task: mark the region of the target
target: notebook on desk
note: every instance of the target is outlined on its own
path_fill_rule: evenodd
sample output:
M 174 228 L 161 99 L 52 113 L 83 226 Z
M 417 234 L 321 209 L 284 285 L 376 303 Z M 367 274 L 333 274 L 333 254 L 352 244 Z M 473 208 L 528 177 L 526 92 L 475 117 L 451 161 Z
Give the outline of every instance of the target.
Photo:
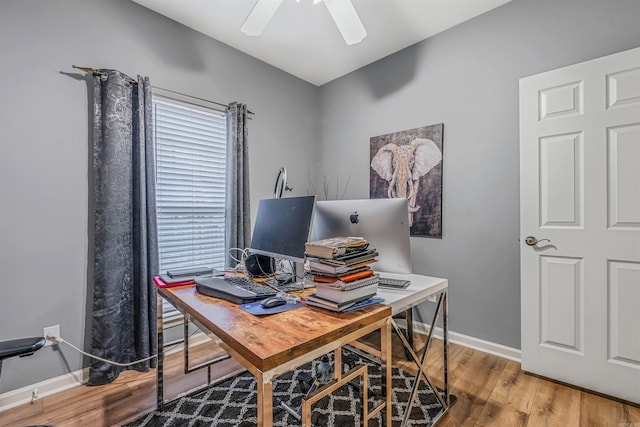
M 161 275 L 159 276 L 153 276 L 153 280 L 156 286 L 160 288 L 166 288 L 187 285 L 191 285 L 195 283 L 193 279 L 172 280 L 166 281 L 165 278 L 170 279 L 165 275 Z

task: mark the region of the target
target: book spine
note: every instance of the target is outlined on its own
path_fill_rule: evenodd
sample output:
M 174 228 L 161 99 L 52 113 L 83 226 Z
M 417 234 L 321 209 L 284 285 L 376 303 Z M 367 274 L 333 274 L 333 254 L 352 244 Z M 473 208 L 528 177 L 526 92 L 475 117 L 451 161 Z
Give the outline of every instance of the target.
M 356 289 L 360 287 L 374 284 L 377 285 L 379 281 L 379 274 L 372 274 L 374 275 L 365 278 L 349 282 L 344 282 L 340 280 L 335 281 L 330 283 L 316 283 L 316 286 L 324 287 L 328 287 L 341 290 L 349 290 Z
M 350 237 L 339 236 L 337 237 L 329 238 L 312 242 L 307 242 L 305 245 L 305 255 L 328 259 L 330 259 L 358 249 L 359 248 L 366 248 L 368 244 L 365 239 Z
M 345 275 L 338 277 L 341 281 L 346 283 L 350 282 L 354 282 L 374 275 L 374 271 L 369 268 L 370 269 L 364 270 L 363 270 L 353 273 L 349 273 Z
M 316 287 L 316 294 L 318 297 L 339 303 L 346 302 L 363 297 L 364 296 L 377 293 L 378 286 L 377 283 L 374 284 L 363 286 L 353 289 L 345 290 L 328 287 Z
M 313 300 L 307 300 L 306 302 L 307 304 L 312 306 L 321 308 L 336 312 L 339 312 L 344 310 L 337 307 L 332 306 L 317 302 Z M 345 309 L 348 308 L 347 306 Z
M 310 261 L 309 266 L 312 270 L 322 272 L 331 273 L 333 274 L 349 272 L 349 268 L 345 266 L 333 266 L 316 262 Z
M 348 308 L 362 301 L 370 298 L 376 295 L 374 294 L 367 294 L 358 298 L 357 298 L 343 302 L 336 302 L 317 296 L 317 294 L 310 294 L 305 299 L 306 304 L 329 309 L 335 311 L 343 311 Z
M 331 277 L 319 275 L 314 275 L 313 277 L 313 281 L 319 283 L 334 283 L 338 281 L 338 277 Z
M 316 294 L 312 294 L 314 295 L 307 296 L 305 299 L 305 303 L 318 306 L 322 306 L 331 307 L 332 309 L 336 309 L 336 310 L 340 308 L 339 304 L 333 301 L 327 300 L 323 298 L 317 297 Z

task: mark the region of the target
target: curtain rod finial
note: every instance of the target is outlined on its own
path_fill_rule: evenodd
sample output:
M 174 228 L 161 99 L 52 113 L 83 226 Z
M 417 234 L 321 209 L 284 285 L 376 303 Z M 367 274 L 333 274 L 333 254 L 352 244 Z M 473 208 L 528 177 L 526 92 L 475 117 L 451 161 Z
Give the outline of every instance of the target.
M 74 65 L 72 65 L 73 68 L 82 70 L 83 71 L 90 74 L 92 74 L 96 71 L 92 68 L 88 67 L 82 67 Z

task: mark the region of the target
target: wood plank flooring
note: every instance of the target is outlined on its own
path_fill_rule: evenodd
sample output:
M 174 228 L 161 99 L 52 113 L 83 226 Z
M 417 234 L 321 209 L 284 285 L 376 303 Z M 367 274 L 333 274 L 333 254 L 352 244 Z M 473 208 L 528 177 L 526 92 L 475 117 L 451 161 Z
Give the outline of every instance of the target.
M 443 427 L 462 426 L 500 426 L 617 427 L 640 427 L 640 408 L 526 374 L 520 370 L 519 363 L 450 343 L 449 376 L 451 391 L 459 399 L 438 425 Z M 124 372 L 114 383 L 100 387 L 80 386 L 0 413 L 0 427 L 40 424 L 50 424 L 60 427 L 75 426 L 119 426 L 155 409 L 155 370 L 148 373 Z M 165 365 L 165 394 L 169 399 L 207 383 L 207 371 L 203 370 L 184 375 L 182 363 L 182 353 L 167 357 Z M 427 362 L 427 371 L 437 386 L 442 386 L 443 368 L 441 356 L 442 342 L 434 339 Z M 394 363 L 409 372 L 415 372 L 415 368 L 407 361 L 399 340 L 394 340 Z M 217 365 L 211 377 L 233 374 L 242 370 L 237 363 L 230 359 Z M 193 363 L 218 350 L 211 345 L 201 345 L 189 351 Z M 422 336 L 416 335 L 420 346 L 424 341 Z

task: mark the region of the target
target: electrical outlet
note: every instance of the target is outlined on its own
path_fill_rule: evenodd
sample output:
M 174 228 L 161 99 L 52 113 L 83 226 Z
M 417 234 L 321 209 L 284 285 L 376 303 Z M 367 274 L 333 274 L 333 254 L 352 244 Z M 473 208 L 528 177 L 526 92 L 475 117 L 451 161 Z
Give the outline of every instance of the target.
M 45 337 L 46 341 L 45 347 L 49 346 L 54 345 L 54 342 L 46 338 L 49 337 L 60 337 L 60 328 L 59 324 L 54 326 L 44 327 L 43 330 L 43 336 Z

